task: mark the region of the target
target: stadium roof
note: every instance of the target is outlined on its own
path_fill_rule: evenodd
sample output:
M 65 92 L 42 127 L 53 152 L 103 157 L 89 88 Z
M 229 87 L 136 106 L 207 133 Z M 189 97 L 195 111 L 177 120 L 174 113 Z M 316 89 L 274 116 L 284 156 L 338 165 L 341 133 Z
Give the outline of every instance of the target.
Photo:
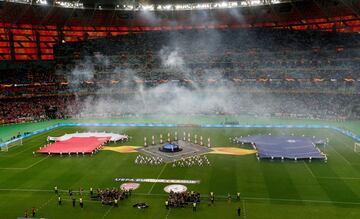
M 304 0 L 170 0 L 172 1 L 166 0 L 2 0 L 0 1 L 19 3 L 23 4 L 42 5 L 50 5 L 59 7 L 74 8 L 96 8 L 105 9 L 128 10 L 188 10 L 205 9 L 228 8 L 247 7 L 265 5 L 278 4 L 282 3 L 300 1 Z
M 300 25 L 315 24 L 311 29 L 324 29 L 317 23 L 330 23 L 338 28 L 341 27 L 347 28 L 357 26 L 348 21 L 358 20 L 360 13 L 360 1 L 342 0 L 247 0 L 219 2 L 214 0 L 203 0 L 203 2 L 218 2 L 209 4 L 200 3 L 192 4 L 179 4 L 175 3 L 168 9 L 169 4 L 155 5 L 152 3 L 160 3 L 169 1 L 162 0 L 142 1 L 138 2 L 131 0 L 83 0 L 79 1 L 61 0 L 0 0 L 0 22 L 14 24 L 22 23 L 39 24 L 43 25 L 48 24 L 64 26 L 65 25 L 110 26 L 169 26 L 169 24 L 196 25 L 214 25 L 215 23 L 219 25 L 231 25 L 240 24 L 246 27 L 251 27 L 266 26 L 273 27 L 288 26 L 289 23 Z M 73 2 L 82 3 L 83 7 L 67 7 L 60 2 Z M 132 5 L 133 9 L 125 8 L 125 2 L 136 2 L 127 5 Z M 192 2 L 195 0 L 177 0 L 173 2 Z M 330 24 L 325 29 L 331 29 Z M 13 3 L 15 2 L 21 2 L 26 4 Z M 231 3 L 237 3 L 236 7 Z M 115 4 L 120 1 L 122 4 Z M 317 18 L 319 22 L 314 22 Z
M 81 2 L 81 7 L 70 7 L 63 2 L 68 0 L 0 0 L 0 60 L 53 60 L 53 45 L 60 42 L 72 42 L 112 35 L 113 36 L 128 34 L 130 32 L 139 32 L 151 30 L 169 30 L 215 28 L 246 28 L 261 27 L 300 30 L 313 30 L 347 32 L 360 32 L 360 1 L 344 0 L 280 0 L 238 0 L 245 5 L 232 7 L 231 3 L 236 1 L 229 1 L 225 4 L 220 2 L 209 4 L 197 3 L 195 8 L 184 6 L 184 10 L 169 10 L 165 7 L 158 9 L 160 2 L 163 6 L 168 2 L 172 2 L 175 6 L 179 4 L 190 4 L 195 0 L 151 0 L 132 3 L 133 9 L 129 10 L 124 7 L 120 7 L 120 3 L 125 4 L 130 4 L 135 0 L 119 0 L 119 7 L 115 6 L 116 0 L 92 0 Z M 155 5 L 153 9 L 140 7 L 140 5 Z M 215 0 L 201 0 L 201 2 L 215 2 Z

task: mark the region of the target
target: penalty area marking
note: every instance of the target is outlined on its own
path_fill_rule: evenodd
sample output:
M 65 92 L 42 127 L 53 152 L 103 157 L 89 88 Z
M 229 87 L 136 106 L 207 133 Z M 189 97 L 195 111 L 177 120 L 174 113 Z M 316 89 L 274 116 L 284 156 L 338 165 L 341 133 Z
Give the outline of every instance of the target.
M 11 192 L 11 191 L 18 192 L 54 192 L 54 190 L 37 189 L 18 189 L 20 188 L 16 189 L 8 189 L 0 188 L 0 191 L 4 191 Z
M 12 167 L 6 168 L 7 167 L 3 168 L 0 168 L 0 170 L 26 170 L 31 168 L 41 162 L 44 161 L 44 160 L 49 158 L 49 156 L 46 157 L 26 167 L 22 167 L 18 168 L 14 167 L 13 169 Z

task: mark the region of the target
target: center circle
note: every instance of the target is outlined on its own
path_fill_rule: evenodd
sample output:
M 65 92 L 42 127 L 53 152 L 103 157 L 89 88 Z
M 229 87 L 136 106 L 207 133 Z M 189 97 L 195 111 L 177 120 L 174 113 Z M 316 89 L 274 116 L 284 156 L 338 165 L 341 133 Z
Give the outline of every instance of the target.
M 164 188 L 164 191 L 168 193 L 172 192 L 177 193 L 181 193 L 187 191 L 187 187 L 183 185 L 179 184 L 171 184 L 173 185 L 169 185 Z

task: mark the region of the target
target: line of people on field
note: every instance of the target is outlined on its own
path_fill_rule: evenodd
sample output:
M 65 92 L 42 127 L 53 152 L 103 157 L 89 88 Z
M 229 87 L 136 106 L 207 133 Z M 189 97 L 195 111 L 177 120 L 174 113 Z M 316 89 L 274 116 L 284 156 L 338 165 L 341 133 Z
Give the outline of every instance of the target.
M 209 160 L 206 155 L 197 155 L 186 158 L 182 158 L 179 160 L 177 160 L 172 163 L 172 167 L 184 167 L 201 166 L 211 166 L 211 164 Z
M 164 163 L 163 158 L 159 157 L 148 156 L 138 155 L 135 160 L 135 164 L 140 165 L 160 165 Z

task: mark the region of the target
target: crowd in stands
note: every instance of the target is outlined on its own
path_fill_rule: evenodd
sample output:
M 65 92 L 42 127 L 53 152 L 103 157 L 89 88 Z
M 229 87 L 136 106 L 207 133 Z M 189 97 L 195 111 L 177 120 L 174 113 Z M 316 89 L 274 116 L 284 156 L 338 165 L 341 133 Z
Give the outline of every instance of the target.
M 116 89 L 123 87 L 123 83 L 142 83 L 148 86 L 153 86 L 168 80 L 191 81 L 207 84 L 215 83 L 223 80 L 242 81 L 236 86 L 263 86 L 265 81 L 267 87 L 288 89 L 301 88 L 321 88 L 335 89 L 346 86 L 354 86 L 359 90 L 359 66 L 360 38 L 358 34 L 328 33 L 309 31 L 299 31 L 264 29 L 246 30 L 201 30 L 157 31 L 118 37 L 109 37 L 81 42 L 60 44 L 55 50 L 58 58 L 54 67 L 40 65 L 8 68 L 0 71 L 0 84 L 7 85 L 21 84 L 26 86 L 10 86 L 2 87 L 1 95 L 16 95 L 36 93 L 81 92 L 95 91 L 104 86 Z M 41 88 L 33 85 L 42 84 Z
M 69 105 L 76 106 L 74 100 L 66 97 L 61 98 L 57 97 L 39 97 L 35 98 L 24 98 L 8 99 L 0 101 L 0 124 L 5 123 L 15 123 L 20 122 L 41 120 L 66 118 L 68 116 L 66 113 Z
M 98 99 L 116 96 L 117 99 L 128 100 L 135 96 L 139 89 L 149 89 L 165 84 L 172 84 L 177 87 L 202 88 L 221 93 L 223 88 L 232 88 L 234 94 L 227 96 L 227 102 L 231 102 L 231 107 L 217 105 L 200 110 L 201 104 L 192 106 L 195 111 L 181 111 L 172 113 L 217 115 L 224 114 L 329 119 L 360 118 L 360 61 L 360 35 L 353 33 L 327 33 L 323 32 L 262 29 L 246 30 L 202 30 L 156 31 L 116 37 L 108 37 L 80 42 L 60 44 L 55 50 L 57 59 L 54 66 L 25 64 L 17 68 L 13 66 L 7 70 L 0 70 L 0 123 L 6 123 L 78 116 L 139 116 L 153 113 L 153 109 L 147 107 L 152 100 L 141 100 L 139 105 L 125 104 L 115 110 L 109 107 L 109 112 L 100 112 L 96 110 L 82 110 L 90 106 L 95 107 L 99 102 L 93 101 L 92 105 L 86 104 L 88 97 Z
M 89 69 L 89 63 L 94 63 L 90 69 L 100 74 L 102 79 L 110 78 L 124 80 L 130 70 L 138 77 L 148 81 L 155 80 L 201 80 L 208 77 L 209 72 L 216 72 L 216 75 L 211 75 L 213 79 L 228 78 L 256 79 L 262 77 L 268 77 L 274 79 L 283 79 L 287 78 L 302 79 L 322 78 L 327 80 L 334 79 L 342 81 L 346 77 L 358 79 L 360 74 L 356 70 L 359 66 L 358 58 L 359 54 L 360 38 L 357 34 L 325 33 L 306 31 L 274 30 L 270 29 L 253 29 L 251 30 L 184 30 L 175 32 L 171 31 L 154 32 L 86 41 L 77 44 L 77 54 L 81 54 L 81 58 L 65 62 L 61 65 L 63 72 L 70 72 L 75 69 L 80 72 L 85 69 Z M 58 56 L 73 57 L 74 43 L 61 45 L 58 51 Z
M 263 91 L 259 92 L 251 92 L 243 90 L 226 96 L 226 105 L 217 104 L 209 105 L 205 105 L 195 102 L 187 102 L 188 106 L 174 106 L 167 114 L 182 115 L 245 115 L 263 117 L 284 117 L 299 118 L 320 119 L 343 120 L 360 118 L 360 100 L 359 95 L 341 94 L 291 93 L 286 92 L 280 93 L 275 93 Z M 161 104 L 154 103 L 152 99 L 133 101 L 127 101 L 132 98 L 130 97 L 124 97 L 112 99 L 107 102 L 103 102 L 99 99 L 94 98 L 90 103 L 86 96 L 82 97 L 68 96 L 59 96 L 11 99 L 0 101 L 0 123 L 12 123 L 30 121 L 54 119 L 89 117 L 112 117 L 157 116 L 163 113 Z M 217 94 L 223 92 L 218 89 Z M 222 104 L 225 100 L 219 100 Z
M 171 207 L 179 208 L 180 207 L 185 207 L 190 204 L 190 205 L 195 202 L 196 203 L 200 202 L 200 193 L 194 192 L 195 191 L 187 192 L 176 193 L 172 191 L 169 194 L 168 201 L 168 205 Z

